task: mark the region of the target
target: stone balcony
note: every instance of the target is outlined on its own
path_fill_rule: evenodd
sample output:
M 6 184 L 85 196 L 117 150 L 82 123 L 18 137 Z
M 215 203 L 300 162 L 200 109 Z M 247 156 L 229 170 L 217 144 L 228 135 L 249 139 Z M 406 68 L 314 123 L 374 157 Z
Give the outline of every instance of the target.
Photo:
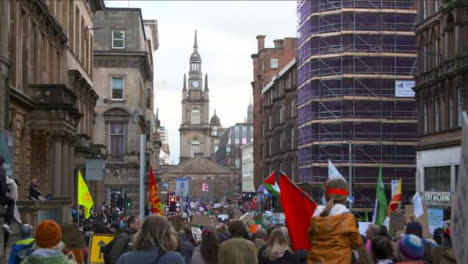
M 456 74 L 460 71 L 466 71 L 468 68 L 468 54 L 464 54 L 455 57 L 455 58 L 448 60 L 444 62 L 436 68 L 426 72 L 419 74 L 416 79 L 417 83 L 417 87 L 415 87 L 415 90 L 419 90 L 419 86 L 429 83 L 434 82 L 452 75 Z

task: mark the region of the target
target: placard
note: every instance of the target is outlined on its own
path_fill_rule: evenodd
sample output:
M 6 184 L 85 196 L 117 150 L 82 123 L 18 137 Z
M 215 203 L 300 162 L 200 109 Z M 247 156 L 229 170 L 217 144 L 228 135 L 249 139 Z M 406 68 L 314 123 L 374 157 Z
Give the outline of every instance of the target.
M 65 244 L 67 249 L 80 248 L 84 248 L 85 246 L 85 242 L 81 234 L 81 233 L 76 224 L 67 224 L 65 225 L 61 225 L 62 233 L 62 240 Z
M 406 205 L 405 210 L 405 222 L 406 224 L 412 221 L 413 219 L 421 224 L 423 228 L 423 236 L 426 238 L 431 238 L 430 231 L 429 233 L 428 217 L 427 212 L 427 208 L 424 204 L 423 209 L 424 213 L 418 218 L 417 219 L 414 215 L 414 210 L 413 205 Z
M 104 263 L 104 255 L 102 251 L 102 249 L 114 239 L 115 235 L 113 234 L 92 234 L 91 238 L 90 239 L 89 247 L 88 264 L 97 264 Z
M 392 212 L 390 216 L 389 228 L 389 232 L 390 236 L 394 236 L 397 231 L 400 231 L 405 229 L 404 214 L 400 212 Z
M 366 232 L 368 228 L 369 225 L 373 223 L 371 222 L 358 222 L 359 227 L 359 231 L 361 235 L 366 236 Z
M 428 218 L 429 230 L 430 234 L 433 234 L 435 229 L 441 227 L 443 227 L 444 224 L 443 221 L 444 210 L 443 209 L 435 208 L 428 208 L 427 212 L 428 214 Z
M 414 97 L 415 95 L 413 88 L 415 85 L 415 81 L 413 80 L 395 80 L 395 97 Z
M 193 215 L 192 221 L 192 225 L 199 226 L 207 227 L 211 226 L 212 220 L 211 222 L 211 217 L 206 215 Z

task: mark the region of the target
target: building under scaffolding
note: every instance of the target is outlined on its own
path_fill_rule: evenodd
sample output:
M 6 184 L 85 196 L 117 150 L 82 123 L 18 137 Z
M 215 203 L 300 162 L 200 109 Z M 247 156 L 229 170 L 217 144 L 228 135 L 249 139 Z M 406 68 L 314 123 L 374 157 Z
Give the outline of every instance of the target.
M 301 182 L 311 183 L 313 199 L 320 199 L 322 193 L 321 188 L 328 175 L 328 160 L 332 161 L 346 179 L 351 171 L 355 201 L 354 207 L 365 208 L 373 208 L 375 199 L 375 189 L 379 166 L 383 167 L 383 176 L 389 198 L 391 180 L 401 178 L 403 182 L 403 204 L 414 193 L 415 183 L 415 149 L 417 142 L 417 111 L 413 90 L 416 65 L 416 40 L 414 31 L 416 18 L 416 0 L 299 0 L 298 5 L 298 92 L 298 148 L 299 178 Z

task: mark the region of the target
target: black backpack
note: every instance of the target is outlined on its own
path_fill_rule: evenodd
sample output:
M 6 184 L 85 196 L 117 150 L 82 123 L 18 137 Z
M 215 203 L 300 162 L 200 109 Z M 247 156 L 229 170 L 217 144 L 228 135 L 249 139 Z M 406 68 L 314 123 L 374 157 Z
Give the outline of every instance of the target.
M 117 235 L 113 240 L 103 247 L 101 249 L 102 255 L 103 253 L 104 262 L 105 264 L 109 264 L 111 263 L 110 258 L 110 253 L 114 245 L 114 243 L 118 236 Z M 124 249 L 120 254 L 121 255 L 122 255 L 127 252 L 132 250 L 132 241 L 133 235 L 128 234 L 124 232 L 119 235 L 119 236 L 124 235 L 126 236 L 127 240 L 127 245 Z

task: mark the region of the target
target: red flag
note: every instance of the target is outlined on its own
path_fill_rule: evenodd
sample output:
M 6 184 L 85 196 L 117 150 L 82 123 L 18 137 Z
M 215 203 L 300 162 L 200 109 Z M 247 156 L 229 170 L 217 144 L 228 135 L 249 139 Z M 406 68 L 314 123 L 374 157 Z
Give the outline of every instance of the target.
M 162 215 L 161 203 L 160 201 L 158 189 L 153 172 L 151 165 L 149 168 L 149 188 L 149 202 L 151 205 L 151 210 L 152 214 L 157 214 Z
M 317 206 L 315 202 L 312 201 L 309 195 L 291 181 L 287 175 L 282 174 L 279 179 L 280 189 L 280 196 L 281 204 L 283 208 L 285 216 L 292 247 L 293 250 L 310 250 L 310 242 L 308 238 L 308 231 L 310 224 L 311 218 Z

